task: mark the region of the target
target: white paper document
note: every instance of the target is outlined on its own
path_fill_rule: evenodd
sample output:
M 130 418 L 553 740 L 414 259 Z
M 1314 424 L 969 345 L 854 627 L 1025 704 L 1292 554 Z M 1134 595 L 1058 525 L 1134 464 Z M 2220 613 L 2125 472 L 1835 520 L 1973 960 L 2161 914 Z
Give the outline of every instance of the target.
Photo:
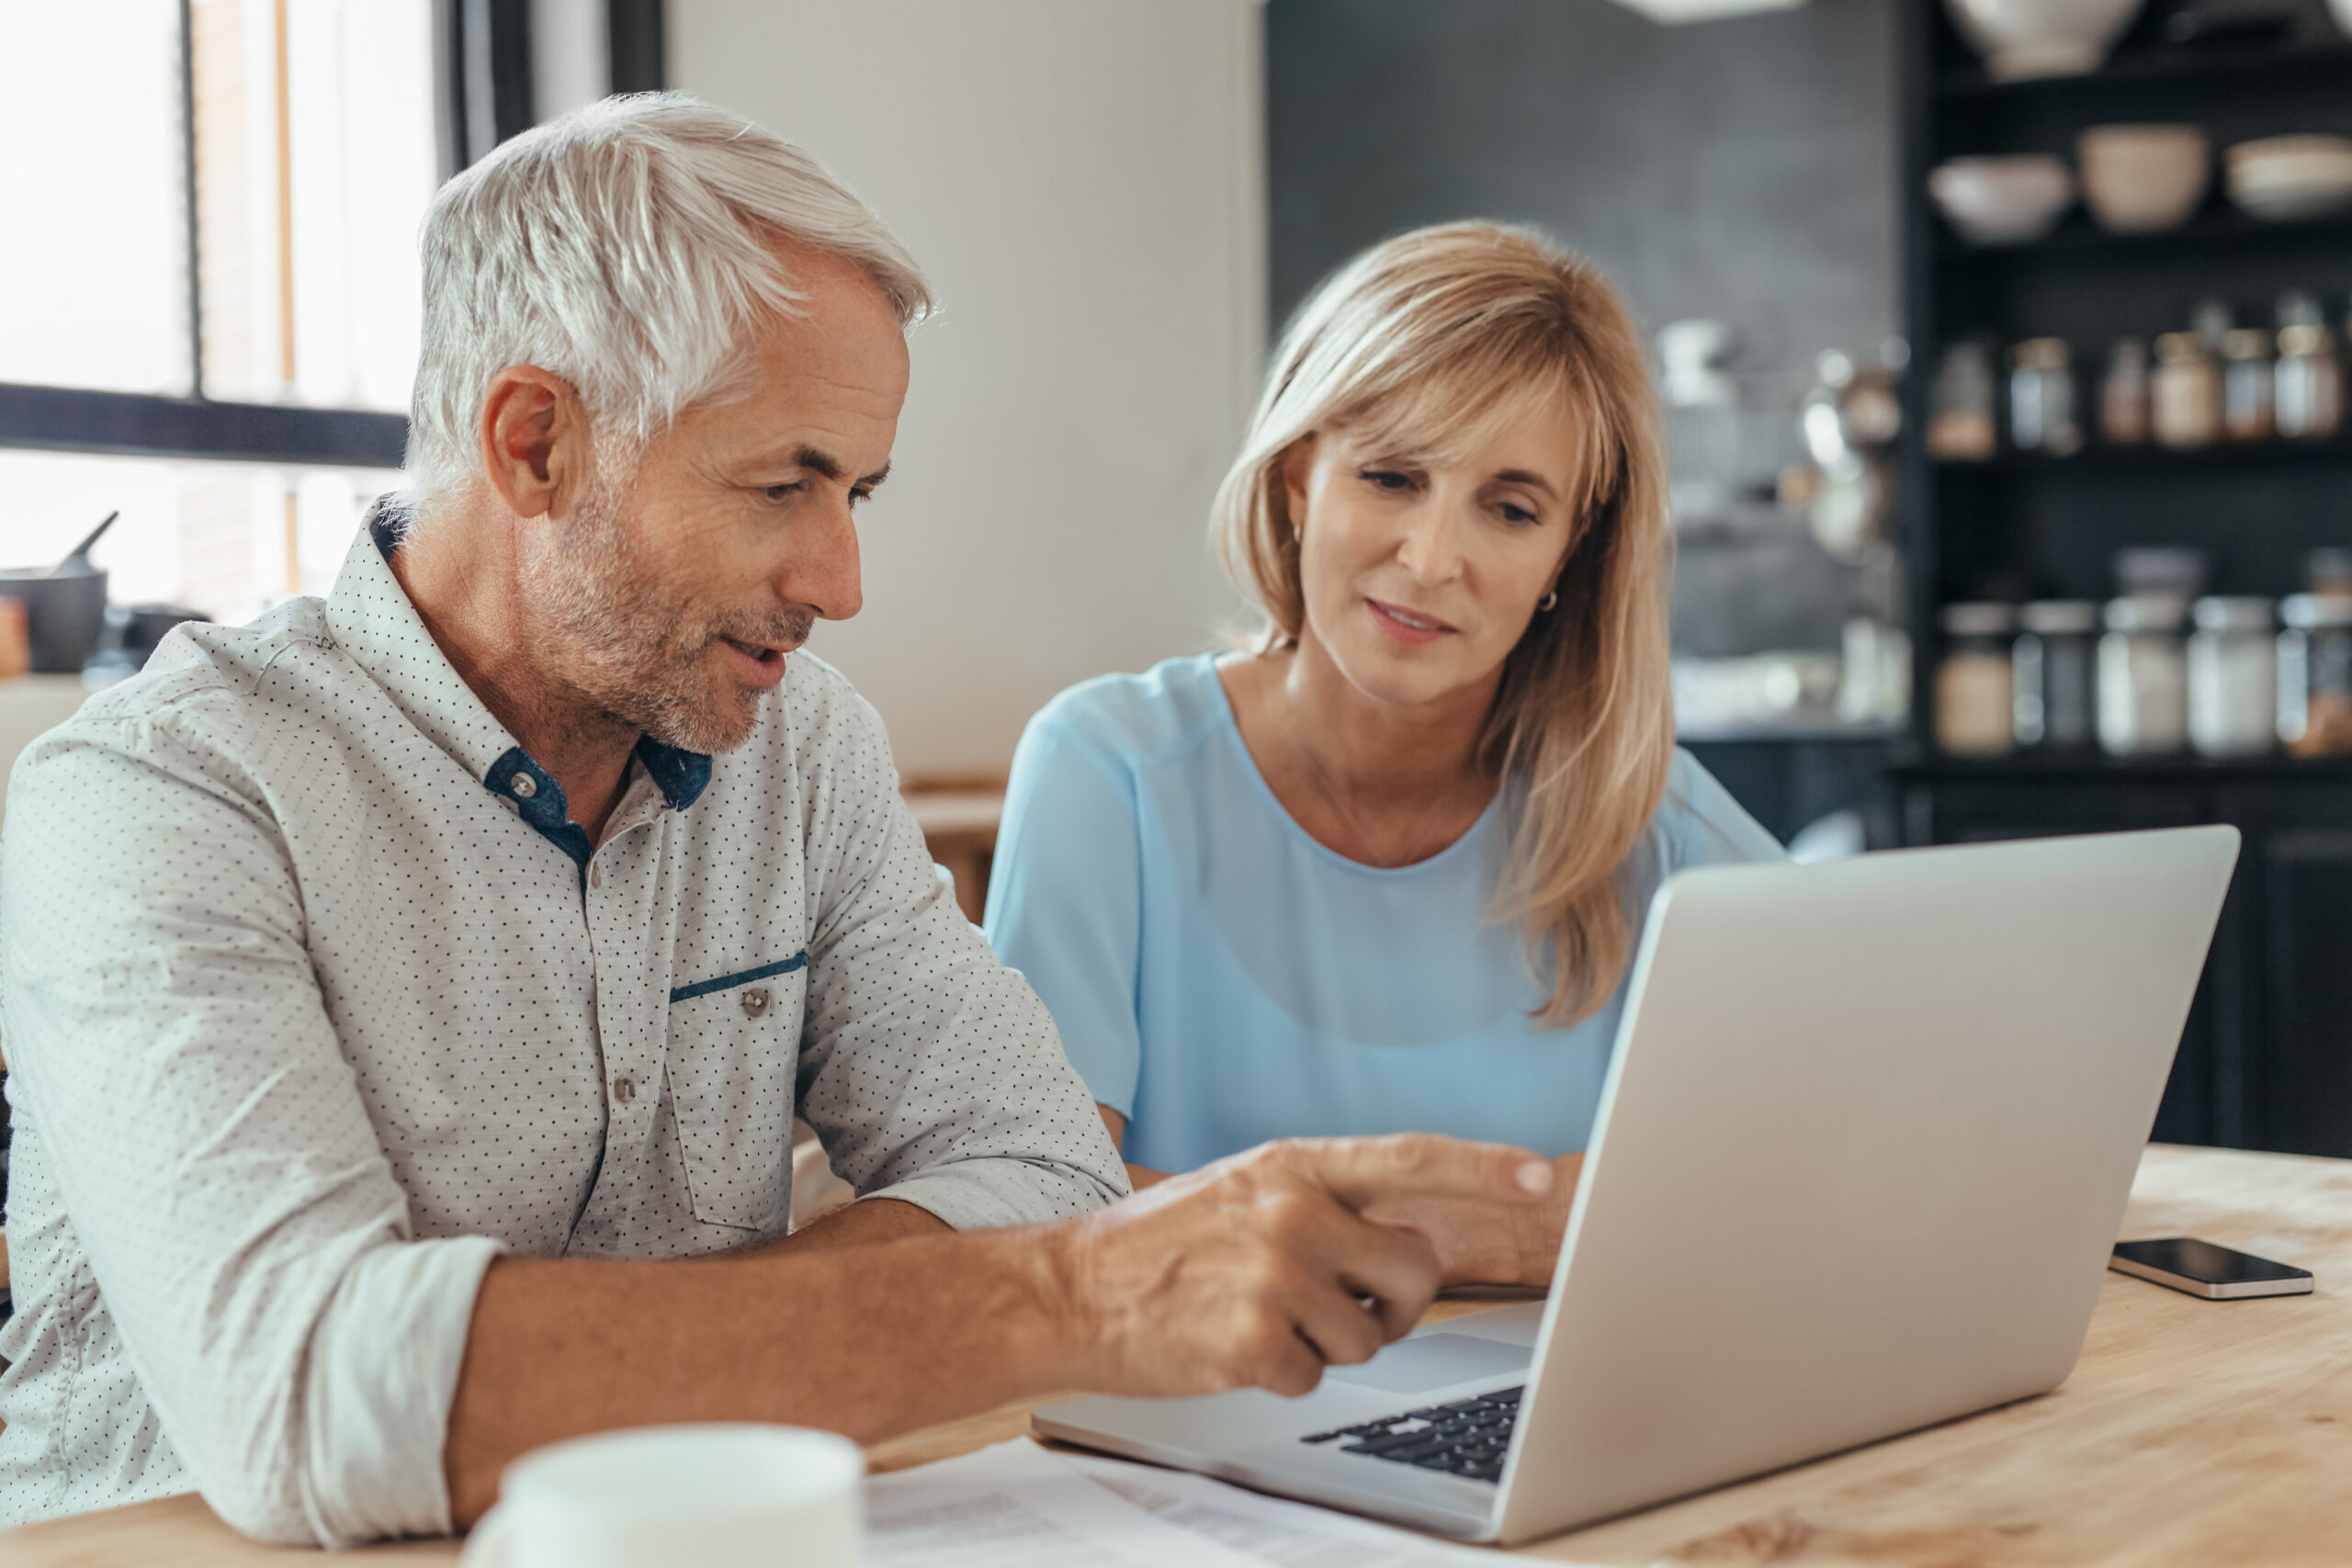
M 1257 1568 L 1260 1562 L 1164 1520 L 1088 1479 L 1024 1438 L 921 1468 L 872 1477 L 867 1485 L 865 1568 Z
M 919 1469 L 874 1477 L 868 1483 L 867 1568 L 1465 1568 L 1496 1563 L 1494 1555 L 1304 1504 L 1265 1497 L 1205 1477 L 1092 1456 L 1049 1451 L 1024 1438 Z
M 1247 1554 L 1255 1562 L 1287 1568 L 1465 1568 L 1474 1563 L 1495 1568 L 1495 1553 L 1439 1540 L 1314 1506 L 1266 1496 L 1196 1474 L 1080 1454 L 1055 1455 L 1065 1464 L 1169 1524 L 1179 1526 L 1198 1540 L 1216 1541 Z

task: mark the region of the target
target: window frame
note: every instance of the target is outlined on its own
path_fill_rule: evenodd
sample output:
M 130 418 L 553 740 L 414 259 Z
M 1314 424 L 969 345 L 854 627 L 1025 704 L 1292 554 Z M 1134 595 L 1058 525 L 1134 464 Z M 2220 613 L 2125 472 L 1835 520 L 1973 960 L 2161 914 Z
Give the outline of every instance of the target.
M 0 381 L 0 448 L 288 465 L 399 469 L 403 464 L 409 419 L 390 412 L 218 400 L 206 396 L 201 339 L 202 300 L 197 250 L 192 19 L 193 0 L 179 0 L 186 279 L 192 391 L 184 397 Z M 530 0 L 435 0 L 434 19 L 442 67 L 435 105 L 445 171 L 453 175 L 507 137 L 532 125 Z M 612 92 L 660 90 L 666 74 L 664 0 L 605 0 Z M 469 117 L 469 92 L 477 108 L 488 96 L 487 112 Z

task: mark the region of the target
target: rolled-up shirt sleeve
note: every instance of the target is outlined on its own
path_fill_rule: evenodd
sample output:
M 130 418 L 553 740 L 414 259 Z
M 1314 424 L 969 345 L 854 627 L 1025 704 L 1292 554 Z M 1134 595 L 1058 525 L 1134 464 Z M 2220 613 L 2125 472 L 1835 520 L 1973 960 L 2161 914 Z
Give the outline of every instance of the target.
M 416 1240 L 408 1207 L 326 1014 L 307 948 L 303 899 L 267 793 L 207 739 L 200 699 L 170 726 L 145 719 L 78 723 L 37 743 L 15 769 L 0 858 L 0 957 L 12 1092 L 41 1129 L 56 1184 L 141 1384 L 205 1499 L 236 1529 L 266 1540 L 336 1545 L 451 1529 L 440 1454 L 476 1292 L 500 1244 L 486 1237 Z
M 1125 1172 L 1082 1082 L 1065 1056 L 1050 1014 L 1023 977 L 999 964 L 979 931 L 966 919 L 902 798 L 879 716 L 836 676 L 818 698 L 827 706 L 799 768 L 807 784 L 805 835 L 810 908 L 809 984 L 798 1081 L 801 1114 L 818 1130 L 834 1170 L 865 1197 L 889 1196 L 922 1206 L 956 1229 L 1047 1221 L 1087 1212 L 1128 1192 Z

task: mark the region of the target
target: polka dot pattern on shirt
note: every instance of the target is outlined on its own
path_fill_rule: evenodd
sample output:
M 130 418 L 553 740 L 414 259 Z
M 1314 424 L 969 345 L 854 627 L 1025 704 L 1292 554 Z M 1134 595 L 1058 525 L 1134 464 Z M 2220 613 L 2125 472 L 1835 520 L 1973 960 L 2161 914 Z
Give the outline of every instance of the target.
M 238 1528 L 268 1538 L 334 1544 L 447 1528 L 439 1450 L 476 1284 L 494 1253 L 663 1258 L 742 1247 L 786 1227 L 795 1112 L 818 1127 L 835 1171 L 864 1193 L 888 1191 L 966 1228 L 1077 1214 L 1125 1190 L 1124 1172 L 1037 998 L 964 919 L 902 800 L 879 718 L 835 671 L 801 653 L 744 748 L 717 758 L 701 795 L 675 809 L 639 761 L 585 869 L 483 780 L 514 742 L 441 655 L 376 547 L 362 534 L 327 600 L 297 600 L 248 627 L 182 627 L 139 677 L 98 695 L 19 761 L 0 853 L 0 1011 L 18 1130 L 8 1217 L 18 1314 L 0 1335 L 0 1522 L 99 1507 L 198 1487 Z M 752 981 L 729 979 L 806 954 L 805 964 Z

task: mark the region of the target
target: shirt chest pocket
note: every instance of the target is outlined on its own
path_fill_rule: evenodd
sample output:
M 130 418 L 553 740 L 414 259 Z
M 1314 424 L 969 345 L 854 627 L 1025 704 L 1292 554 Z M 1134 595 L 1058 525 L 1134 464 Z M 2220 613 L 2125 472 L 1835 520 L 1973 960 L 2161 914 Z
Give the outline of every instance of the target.
M 669 1079 L 695 1216 L 703 1222 L 775 1234 L 786 1229 L 790 1211 L 791 1136 L 797 1051 L 803 1021 L 807 961 L 805 951 L 790 959 L 676 987 L 669 1006 Z

